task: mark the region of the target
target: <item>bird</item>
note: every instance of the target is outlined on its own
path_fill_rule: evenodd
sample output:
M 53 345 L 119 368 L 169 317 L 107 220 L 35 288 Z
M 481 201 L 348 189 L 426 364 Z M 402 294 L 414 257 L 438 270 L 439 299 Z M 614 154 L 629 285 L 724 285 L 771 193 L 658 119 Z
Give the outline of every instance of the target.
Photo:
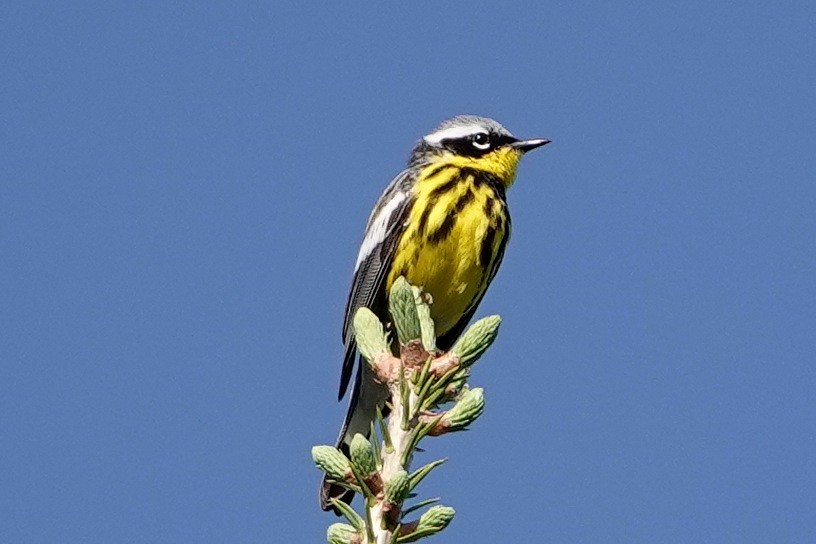
M 338 399 L 345 395 L 356 366 L 356 374 L 346 416 L 336 446 L 348 456 L 352 437 L 358 433 L 368 435 L 378 407 L 382 408 L 389 396 L 386 387 L 376 382 L 371 371 L 357 353 L 352 322 L 357 309 L 367 307 L 382 320 L 388 323 L 387 294 L 394 281 L 401 276 L 430 295 L 438 349 L 448 350 L 470 321 L 502 262 L 511 227 L 505 191 L 513 184 L 520 158 L 527 152 L 550 143 L 546 138 L 518 139 L 494 119 L 470 115 L 460 115 L 444 121 L 419 141 L 412 150 L 406 168 L 393 179 L 381 195 L 370 215 L 358 254 L 346 306 L 342 334 L 344 353 Z M 324 478 L 319 494 L 321 509 L 338 512 L 331 499 L 350 503 L 355 493 Z

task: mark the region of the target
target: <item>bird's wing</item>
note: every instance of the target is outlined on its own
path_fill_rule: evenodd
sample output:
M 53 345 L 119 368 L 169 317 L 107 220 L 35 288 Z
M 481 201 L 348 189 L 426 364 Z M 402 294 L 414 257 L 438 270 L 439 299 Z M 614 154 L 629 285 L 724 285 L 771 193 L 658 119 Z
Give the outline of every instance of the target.
M 511 227 L 509 214 L 506 226 L 507 230 L 506 235 L 502 237 L 496 256 L 487 275 L 487 279 L 483 289 L 482 288 L 462 316 L 452 328 L 437 339 L 437 347 L 444 351 L 449 350 L 464 331 L 472 318 L 476 310 L 498 270 L 503 259 L 506 246 L 510 236 Z
M 413 201 L 412 191 L 413 175 L 410 170 L 405 170 L 393 179 L 380 198 L 369 219 L 364 238 L 359 251 L 350 291 L 347 302 L 343 327 L 343 340 L 345 348 L 338 398 L 342 399 L 347 389 L 353 371 L 356 348 L 353 327 L 353 319 L 357 310 L 362 307 L 368 307 L 378 315 L 382 316 L 386 306 L 385 284 L 399 239 L 405 228 L 405 224 Z

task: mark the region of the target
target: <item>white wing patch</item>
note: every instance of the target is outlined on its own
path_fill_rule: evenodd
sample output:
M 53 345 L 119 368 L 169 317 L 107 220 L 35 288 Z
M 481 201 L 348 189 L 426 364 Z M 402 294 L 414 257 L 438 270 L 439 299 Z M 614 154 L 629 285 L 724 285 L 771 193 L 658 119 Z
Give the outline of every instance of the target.
M 455 126 L 449 127 L 430 134 L 424 137 L 425 141 L 430 144 L 439 144 L 442 140 L 461 138 L 470 135 L 480 133 L 486 133 L 487 129 L 483 126 L 476 124 L 468 124 L 470 125 Z
M 371 222 L 360 248 L 355 266 L 355 273 L 360 265 L 372 252 L 377 247 L 383 242 L 386 236 L 391 217 L 403 201 L 407 199 L 407 194 L 401 192 L 397 192 L 388 203 L 381 208 L 377 215 Z

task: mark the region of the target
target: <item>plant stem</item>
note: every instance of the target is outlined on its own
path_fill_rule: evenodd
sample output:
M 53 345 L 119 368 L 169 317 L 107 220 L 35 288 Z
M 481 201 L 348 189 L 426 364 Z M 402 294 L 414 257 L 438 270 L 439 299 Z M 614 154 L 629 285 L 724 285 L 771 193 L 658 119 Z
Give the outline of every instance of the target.
M 392 411 L 387 422 L 387 431 L 391 441 L 391 448 L 384 447 L 380 448 L 382 463 L 381 475 L 383 482 L 387 482 L 398 472 L 403 470 L 408 471 L 412 457 L 413 452 L 406 452 L 406 449 L 413 449 L 411 434 L 417 424 L 416 419 L 411 417 L 416 405 L 417 399 L 409 380 L 403 379 L 388 385 L 392 396 Z M 383 511 L 384 499 L 377 499 L 375 504 L 371 508 L 371 515 L 372 529 L 375 539 L 373 544 L 388 544 L 398 526 L 390 526 Z M 403 466 L 402 459 L 406 460 Z M 403 387 L 399 386 L 402 381 Z

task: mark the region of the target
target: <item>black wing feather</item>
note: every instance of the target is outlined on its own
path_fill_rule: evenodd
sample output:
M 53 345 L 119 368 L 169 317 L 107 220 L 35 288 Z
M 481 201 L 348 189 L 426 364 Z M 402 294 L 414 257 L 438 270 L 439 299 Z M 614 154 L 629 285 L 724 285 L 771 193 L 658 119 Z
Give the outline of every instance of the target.
M 368 307 L 381 318 L 385 316 L 386 304 L 385 284 L 399 239 L 405 229 L 405 225 L 413 200 L 409 194 L 413 179 L 411 172 L 407 170 L 395 177 L 380 198 L 369 219 L 366 231 L 367 235 L 381 209 L 401 193 L 406 196 L 391 214 L 385 229 L 385 235 L 379 246 L 372 249 L 359 265 L 354 274 L 350 291 L 347 301 L 343 328 L 344 356 L 338 398 L 342 399 L 348 387 L 354 368 L 356 349 L 353 328 L 353 318 L 357 310 L 362 307 Z

